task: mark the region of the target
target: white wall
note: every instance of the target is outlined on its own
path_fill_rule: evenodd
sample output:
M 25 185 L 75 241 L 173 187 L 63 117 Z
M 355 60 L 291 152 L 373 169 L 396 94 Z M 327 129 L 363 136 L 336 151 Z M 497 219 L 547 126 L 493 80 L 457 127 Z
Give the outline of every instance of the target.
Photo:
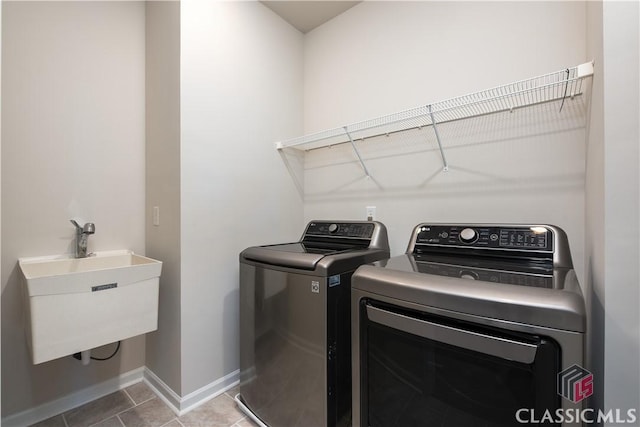
M 73 217 L 96 223 L 96 234 L 90 237 L 89 251 L 129 248 L 144 254 L 144 81 L 144 2 L 3 2 L 2 49 L 2 400 L 3 416 L 36 406 L 142 366 L 144 362 L 144 337 L 125 341 L 119 355 L 111 361 L 84 366 L 69 357 L 34 366 L 29 359 L 24 333 L 21 293 L 17 269 L 17 257 L 72 253 L 75 230 L 68 220 Z
M 2 120 L 2 115 L 1 113 L 2 109 L 2 105 L 0 100 L 0 236 L 1 236 L 1 205 L 1 162 L 2 132 L 2 128 L 1 124 Z M 0 1 L 0 83 L 2 80 L 2 13 L 3 3 L 4 2 Z M 2 277 L 2 266 L 0 261 L 0 277 Z M 1 386 L 0 388 L 0 414 L 1 412 Z M 2 99 L 2 95 L 1 84 L 0 85 L 0 99 Z M 0 384 L 2 383 L 2 379 L 1 370 L 0 371 Z M 1 303 L 0 305 L 0 326 L 1 324 Z M 1 354 L 1 339 L 0 341 L 0 356 Z M 1 246 L 0 248 L 0 260 L 1 258 Z M 1 355 L 0 357 L 0 363 L 1 361 Z
M 605 255 L 605 233 L 604 228 L 605 218 L 604 139 L 604 104 L 603 19 L 602 1 L 587 2 L 587 55 L 594 60 L 594 72 L 587 144 L 587 155 L 585 185 L 585 277 L 583 285 L 588 302 L 589 315 L 587 329 L 588 344 L 587 367 L 599 381 L 595 381 L 595 388 L 591 403 L 593 408 L 604 408 L 604 364 L 605 352 L 604 341 Z
M 603 5 L 604 99 L 604 231 L 605 237 L 604 268 L 604 328 L 605 408 L 640 408 L 640 315 L 638 309 L 640 301 L 640 196 L 639 150 L 640 132 L 640 83 L 638 77 L 640 73 L 640 6 L 638 2 L 614 2 L 605 1 Z
M 305 36 L 305 103 L 304 108 L 305 132 L 318 131 L 442 100 L 576 65 L 585 61 L 585 5 L 579 2 L 456 2 L 372 1 L 359 4 Z
M 146 219 L 146 254 L 164 263 L 160 283 L 158 331 L 147 335 L 146 346 L 146 366 L 176 393 L 181 394 L 181 340 L 180 223 L 180 1 L 154 1 L 146 3 Z M 160 222 L 158 226 L 153 225 L 153 209 L 156 205 L 160 210 Z
M 239 369 L 238 337 L 238 253 L 248 246 L 297 239 L 302 229 L 302 202 L 294 184 L 272 143 L 279 138 L 293 136 L 302 133 L 302 35 L 259 2 L 212 2 L 204 0 L 182 0 L 181 5 L 181 234 L 182 392 L 183 396 Z
M 586 255 L 587 284 L 591 301 L 589 369 L 594 373 L 595 389 L 592 405 L 602 410 L 638 408 L 640 400 L 640 318 L 637 307 L 640 296 L 640 274 L 638 263 L 640 252 L 639 166 L 640 162 L 638 144 L 640 133 L 638 122 L 640 89 L 638 81 L 639 69 L 639 24 L 640 16 L 638 4 L 633 2 L 589 2 L 587 43 L 589 55 L 595 59 L 596 66 L 594 80 L 588 142 L 586 185 Z
M 552 223 L 566 230 L 571 241 L 574 263 L 579 276 L 583 277 L 585 122 L 587 106 L 583 97 L 566 103 L 560 115 L 558 103 L 439 126 L 450 170 L 444 174 L 432 129 L 359 144 L 373 178 L 367 180 L 348 147 L 317 150 L 307 155 L 305 167 L 305 219 L 335 217 L 365 219 L 365 205 L 377 205 L 377 218 L 388 226 L 393 254 L 404 253 L 412 227 L 421 222 L 515 222 Z M 458 96 L 577 65 L 587 61 L 585 41 L 586 11 L 585 2 L 362 2 L 305 37 L 305 132 L 313 132 Z

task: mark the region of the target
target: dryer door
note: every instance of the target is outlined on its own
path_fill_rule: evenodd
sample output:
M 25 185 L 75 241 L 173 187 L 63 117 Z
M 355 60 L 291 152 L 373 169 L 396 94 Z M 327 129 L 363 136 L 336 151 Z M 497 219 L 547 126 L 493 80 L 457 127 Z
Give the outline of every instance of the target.
M 560 364 L 560 350 L 558 344 L 549 338 L 504 331 L 433 316 L 374 301 L 363 300 L 360 308 L 361 330 L 361 426 L 409 426 L 494 427 L 518 425 L 516 414 L 519 409 L 533 409 L 541 415 L 547 408 L 552 413 L 562 405 L 556 391 L 556 378 Z

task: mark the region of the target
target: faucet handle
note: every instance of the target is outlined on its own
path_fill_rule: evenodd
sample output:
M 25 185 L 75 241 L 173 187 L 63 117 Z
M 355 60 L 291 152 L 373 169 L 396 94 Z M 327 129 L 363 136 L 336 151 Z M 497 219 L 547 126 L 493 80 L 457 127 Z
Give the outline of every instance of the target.
M 76 228 L 77 232 L 85 234 L 94 234 L 95 232 L 95 227 L 94 223 L 87 223 L 83 225 L 85 226 L 81 226 L 73 219 L 69 220 Z

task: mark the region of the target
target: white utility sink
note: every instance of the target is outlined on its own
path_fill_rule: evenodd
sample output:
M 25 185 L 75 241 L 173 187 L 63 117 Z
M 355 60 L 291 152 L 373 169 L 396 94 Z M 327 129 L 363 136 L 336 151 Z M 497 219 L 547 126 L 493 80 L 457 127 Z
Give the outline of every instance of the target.
M 157 328 L 158 292 L 162 262 L 135 254 L 130 251 L 95 252 L 91 257 L 77 259 L 66 256 L 55 256 L 28 258 L 20 258 L 19 264 L 24 286 L 24 297 L 27 316 L 27 337 L 34 364 L 40 363 L 152 331 Z

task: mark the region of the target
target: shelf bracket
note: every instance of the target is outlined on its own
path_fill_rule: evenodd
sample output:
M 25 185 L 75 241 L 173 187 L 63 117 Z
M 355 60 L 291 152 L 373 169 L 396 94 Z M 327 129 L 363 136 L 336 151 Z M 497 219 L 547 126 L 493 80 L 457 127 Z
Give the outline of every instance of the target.
M 569 83 L 570 74 L 570 70 L 568 67 L 565 72 L 566 72 L 566 79 L 563 97 L 562 96 L 562 101 L 560 107 L 559 112 L 560 114 L 564 105 L 567 94 L 567 91 Z M 573 94 L 571 97 L 573 98 Z
M 441 141 L 437 127 L 437 126 L 432 110 L 432 105 L 428 105 L 428 109 L 432 124 L 441 155 L 443 163 L 443 171 L 448 171 L 449 169 L 448 165 L 442 146 Z
M 345 132 L 358 159 L 365 173 L 367 178 L 371 178 L 368 170 L 351 136 L 347 128 L 347 126 L 344 126 L 343 128 Z

